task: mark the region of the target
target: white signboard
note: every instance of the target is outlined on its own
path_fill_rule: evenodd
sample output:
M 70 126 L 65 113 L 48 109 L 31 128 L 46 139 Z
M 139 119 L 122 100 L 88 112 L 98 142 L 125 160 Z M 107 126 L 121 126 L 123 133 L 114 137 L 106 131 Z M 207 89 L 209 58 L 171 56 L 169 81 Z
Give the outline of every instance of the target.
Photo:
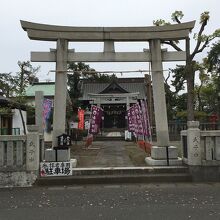
M 77 129 L 78 127 L 78 122 L 70 122 L 70 128 L 74 128 Z
M 131 134 L 132 133 L 127 130 L 125 130 L 125 140 L 131 140 L 132 139 Z
M 85 121 L 85 129 L 88 130 L 90 126 L 90 125 L 89 121 Z
M 72 175 L 72 166 L 71 162 L 43 162 L 41 163 L 40 164 L 40 173 L 41 177 L 58 176 L 68 176 Z

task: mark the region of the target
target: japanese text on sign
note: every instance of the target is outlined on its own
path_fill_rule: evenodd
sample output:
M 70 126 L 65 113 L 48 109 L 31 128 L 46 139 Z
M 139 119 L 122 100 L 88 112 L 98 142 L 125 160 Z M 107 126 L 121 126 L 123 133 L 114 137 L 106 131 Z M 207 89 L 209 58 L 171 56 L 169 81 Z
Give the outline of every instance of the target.
M 70 162 L 44 162 L 40 164 L 40 174 L 42 177 L 49 176 L 67 176 L 72 175 L 72 167 Z

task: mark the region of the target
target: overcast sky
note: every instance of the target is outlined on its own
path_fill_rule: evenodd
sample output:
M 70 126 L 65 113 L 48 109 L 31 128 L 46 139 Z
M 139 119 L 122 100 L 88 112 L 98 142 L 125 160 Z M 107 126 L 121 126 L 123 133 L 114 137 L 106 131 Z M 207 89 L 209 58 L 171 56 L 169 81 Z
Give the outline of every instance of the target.
M 39 23 L 70 26 L 151 26 L 153 20 L 160 18 L 170 21 L 170 15 L 176 10 L 182 10 L 185 16 L 182 21 L 185 22 L 193 20 L 197 21 L 193 32 L 197 32 L 199 25 L 199 17 L 202 12 L 209 11 L 211 17 L 206 29 L 207 35 L 220 27 L 220 21 L 219 0 L 150 0 L 61 0 L 1 0 L 0 9 L 0 32 L 0 51 L 1 59 L 0 72 L 11 72 L 15 73 L 18 69 L 17 62 L 30 60 L 30 51 L 47 51 L 51 48 L 55 48 L 55 43 L 51 42 L 29 40 L 26 33 L 21 27 L 20 20 L 24 20 Z M 116 70 L 129 70 L 148 69 L 148 63 L 92 63 L 89 65 L 99 71 Z M 75 51 L 102 51 L 103 44 L 99 43 L 71 43 L 69 47 L 77 49 Z M 32 63 L 34 67 L 40 65 L 41 69 L 37 76 L 42 80 L 50 79 L 54 80 L 54 73 L 48 74 L 48 71 L 55 69 L 55 65 L 46 63 Z M 116 51 L 141 51 L 149 46 L 147 43 L 124 43 L 122 44 L 116 43 Z M 165 64 L 165 69 L 173 66 L 173 63 Z M 200 60 L 204 53 L 196 58 Z

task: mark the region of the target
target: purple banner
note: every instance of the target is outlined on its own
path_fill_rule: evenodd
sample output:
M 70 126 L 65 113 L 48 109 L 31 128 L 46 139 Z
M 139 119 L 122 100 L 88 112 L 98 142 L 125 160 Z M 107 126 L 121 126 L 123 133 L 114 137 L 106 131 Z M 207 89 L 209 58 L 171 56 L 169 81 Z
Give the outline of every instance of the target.
M 127 111 L 127 115 L 128 129 L 129 132 L 134 132 L 134 126 L 132 118 L 132 112 L 131 112 L 133 107 L 132 107 L 128 110 Z
M 92 106 L 91 111 L 90 125 L 89 132 L 91 134 L 97 134 L 99 131 L 102 118 L 103 112 L 103 111 L 100 107 L 94 106 Z
M 136 118 L 136 124 L 137 122 L 136 128 L 137 126 L 136 130 L 136 134 L 139 135 L 144 135 L 142 121 L 142 113 L 139 103 L 136 103 L 134 106 Z
M 43 116 L 44 120 L 45 120 L 49 119 L 52 107 L 52 100 L 48 99 L 44 99 L 43 104 Z
M 43 127 L 45 130 L 45 131 L 49 132 L 51 129 L 51 124 L 49 120 L 52 113 L 52 104 L 53 104 L 52 100 L 48 99 L 44 99 L 43 104 Z
M 128 129 L 129 132 L 134 132 L 135 136 L 140 135 L 144 136 L 151 137 L 151 133 L 149 120 L 147 104 L 145 100 L 141 100 L 140 104 L 139 106 L 139 102 L 138 102 L 131 107 L 129 108 L 131 109 L 127 110 Z
M 141 100 L 141 105 L 143 116 L 143 124 L 144 132 L 145 136 L 150 137 L 151 137 L 151 132 L 149 118 L 147 104 L 146 100 Z
M 137 125 L 137 120 L 135 112 L 135 107 L 134 104 L 131 108 L 131 117 L 133 126 L 134 134 L 137 135 L 138 128 Z

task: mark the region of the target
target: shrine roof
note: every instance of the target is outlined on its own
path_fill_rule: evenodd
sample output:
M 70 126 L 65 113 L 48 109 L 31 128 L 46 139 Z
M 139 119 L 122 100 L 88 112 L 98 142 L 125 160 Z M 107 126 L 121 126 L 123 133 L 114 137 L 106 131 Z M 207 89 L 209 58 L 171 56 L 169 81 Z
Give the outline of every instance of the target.
M 90 93 L 97 94 L 104 94 L 103 91 L 110 85 L 112 84 L 110 83 L 91 83 L 87 82 L 82 84 L 82 98 L 81 96 L 80 100 L 89 100 L 91 99 L 88 94 Z M 138 99 L 142 99 L 146 98 L 146 92 L 145 83 L 143 82 L 117 82 L 118 85 L 123 89 L 129 93 L 134 93 L 139 92 Z

